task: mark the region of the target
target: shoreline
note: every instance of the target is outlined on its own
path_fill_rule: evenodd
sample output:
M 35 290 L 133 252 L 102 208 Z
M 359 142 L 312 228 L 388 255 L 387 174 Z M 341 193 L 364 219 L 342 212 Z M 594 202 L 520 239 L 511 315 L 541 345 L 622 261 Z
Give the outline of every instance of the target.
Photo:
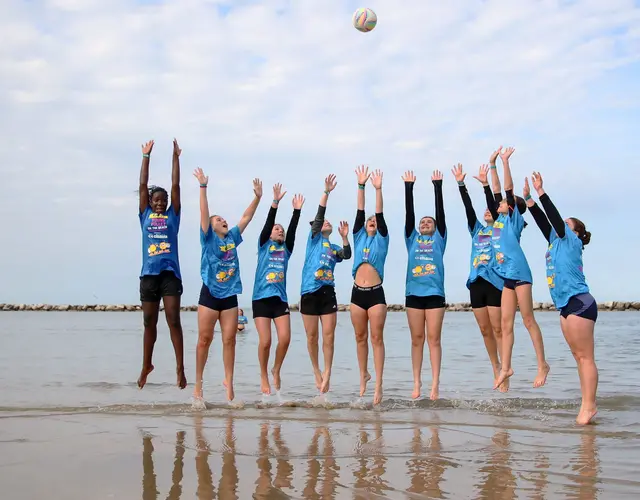
M 137 304 L 83 304 L 79 305 L 61 304 L 6 304 L 0 303 L 0 312 L 5 311 L 10 312 L 15 311 L 66 312 L 70 311 L 77 312 L 126 312 L 141 311 L 141 306 Z M 599 311 L 640 311 L 640 302 L 614 301 L 609 301 L 597 304 Z M 472 312 L 470 303 L 466 302 L 446 304 L 446 312 Z M 534 311 L 557 311 L 552 303 L 548 302 L 534 302 Z M 402 304 L 388 304 L 388 312 L 404 312 L 406 307 Z M 198 305 L 181 306 L 181 312 L 197 312 Z M 338 312 L 344 312 L 349 311 L 349 304 L 338 304 Z M 290 312 L 299 312 L 298 304 L 290 304 Z M 165 309 L 161 303 L 161 310 Z M 244 309 L 251 309 L 248 305 Z

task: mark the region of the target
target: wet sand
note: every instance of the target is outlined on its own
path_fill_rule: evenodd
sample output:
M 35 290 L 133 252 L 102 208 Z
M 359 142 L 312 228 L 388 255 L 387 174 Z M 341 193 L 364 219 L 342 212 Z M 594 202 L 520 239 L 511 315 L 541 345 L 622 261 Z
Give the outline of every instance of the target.
M 583 430 L 572 427 L 547 429 L 543 421 L 515 427 L 510 420 L 458 410 L 423 410 L 395 412 L 345 411 L 275 407 L 266 409 L 182 411 L 173 414 L 110 412 L 73 413 L 53 412 L 3 413 L 0 417 L 0 481 L 3 498 L 15 500 L 44 498 L 73 500 L 106 499 L 246 499 L 251 498 L 268 499 L 471 498 L 475 499 L 638 498 L 640 494 L 638 441 L 621 432 L 601 432 L 596 425 Z

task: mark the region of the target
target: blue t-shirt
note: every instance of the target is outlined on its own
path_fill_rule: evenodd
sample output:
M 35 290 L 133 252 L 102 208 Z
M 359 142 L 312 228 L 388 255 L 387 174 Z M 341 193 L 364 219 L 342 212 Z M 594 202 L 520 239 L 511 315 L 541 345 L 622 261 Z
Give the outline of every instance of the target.
M 243 324 L 241 325 L 248 324 L 248 320 L 246 316 L 242 315 L 239 315 L 238 318 L 238 324 Z
M 306 247 L 305 260 L 302 272 L 301 289 L 301 295 L 312 293 L 326 285 L 331 286 L 335 286 L 334 275 L 334 270 L 337 262 L 343 261 L 339 254 L 341 247 L 332 243 L 320 233 L 313 236 L 313 231 L 310 231 Z
M 561 239 L 555 230 L 551 230 L 548 249 L 546 253 L 546 274 L 551 297 L 556 308 L 561 309 L 567 305 L 572 296 L 590 292 L 583 273 L 583 243 L 572 230 L 565 224 L 565 236 Z
M 164 271 L 172 271 L 181 280 L 178 252 L 178 234 L 180 223 L 180 214 L 176 215 L 172 205 L 163 213 L 155 213 L 149 205 L 139 216 L 142 233 L 142 267 L 140 276 L 157 275 Z
M 288 264 L 291 254 L 287 248 L 285 243 L 279 244 L 270 239 L 266 243 L 258 248 L 258 259 L 256 269 L 252 300 L 257 300 L 269 297 L 278 296 L 283 302 L 288 303 L 286 288 L 286 279 Z
M 470 232 L 472 239 L 472 245 L 470 261 L 470 273 L 467 282 L 467 288 L 480 277 L 490 283 L 499 290 L 503 290 L 504 281 L 496 272 L 496 262 L 492 242 L 493 230 L 493 226 L 483 226 L 477 219 L 474 228 Z
M 443 258 L 447 241 L 447 233 L 442 237 L 437 229 L 433 235 L 422 235 L 414 229 L 409 237 L 405 239 L 408 255 L 408 259 L 406 279 L 406 296 L 412 295 L 421 297 L 434 296 L 445 297 L 444 284 L 444 267 Z
M 354 235 L 354 262 L 351 275 L 355 278 L 358 269 L 362 264 L 367 263 L 373 266 L 376 270 L 381 280 L 384 280 L 384 267 L 388 251 L 389 241 L 389 235 L 382 236 L 378 230 L 372 237 L 368 235 L 364 227 Z
M 532 282 L 532 274 L 525 255 L 520 245 L 520 240 L 521 234 L 524 228 L 524 220 L 517 208 L 509 210 L 509 214 L 500 214 L 493 226 L 492 239 L 496 263 L 496 271 L 501 278 L 510 280 Z
M 221 299 L 242 293 L 242 289 L 237 248 L 243 241 L 239 228 L 236 226 L 229 230 L 223 240 L 215 233 L 210 225 L 206 235 L 200 227 L 200 238 L 202 250 L 201 259 L 201 275 L 204 283 L 214 298 Z

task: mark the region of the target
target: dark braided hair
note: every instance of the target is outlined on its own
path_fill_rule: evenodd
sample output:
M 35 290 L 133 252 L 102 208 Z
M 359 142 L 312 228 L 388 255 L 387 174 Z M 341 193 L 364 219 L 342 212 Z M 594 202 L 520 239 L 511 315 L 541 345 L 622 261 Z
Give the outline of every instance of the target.
M 154 194 L 159 192 L 164 194 L 168 199 L 168 192 L 163 188 L 159 186 L 155 186 L 153 185 L 148 187 L 149 191 L 149 199 L 151 199 L 152 198 Z

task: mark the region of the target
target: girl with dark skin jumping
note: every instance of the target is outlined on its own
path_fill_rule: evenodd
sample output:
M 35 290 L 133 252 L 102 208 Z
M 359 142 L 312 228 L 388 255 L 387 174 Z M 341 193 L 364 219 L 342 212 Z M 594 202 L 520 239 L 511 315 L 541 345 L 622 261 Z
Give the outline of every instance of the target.
M 143 312 L 144 332 L 142 369 L 137 384 L 141 390 L 144 386 L 148 376 L 154 369 L 152 362 L 153 351 L 157 336 L 157 326 L 161 299 L 163 300 L 166 319 L 175 353 L 176 361 L 177 384 L 180 389 L 184 389 L 187 384 L 184 368 L 183 353 L 183 335 L 180 318 L 180 305 L 183 288 L 181 278 L 178 253 L 178 236 L 181 212 L 180 187 L 180 168 L 179 157 L 182 152 L 174 138 L 173 145 L 171 204 L 166 190 L 158 186 L 148 187 L 150 157 L 154 144 L 153 139 L 142 146 L 142 161 L 139 188 L 139 216 L 142 232 L 143 260 L 140 278 L 140 298 Z

